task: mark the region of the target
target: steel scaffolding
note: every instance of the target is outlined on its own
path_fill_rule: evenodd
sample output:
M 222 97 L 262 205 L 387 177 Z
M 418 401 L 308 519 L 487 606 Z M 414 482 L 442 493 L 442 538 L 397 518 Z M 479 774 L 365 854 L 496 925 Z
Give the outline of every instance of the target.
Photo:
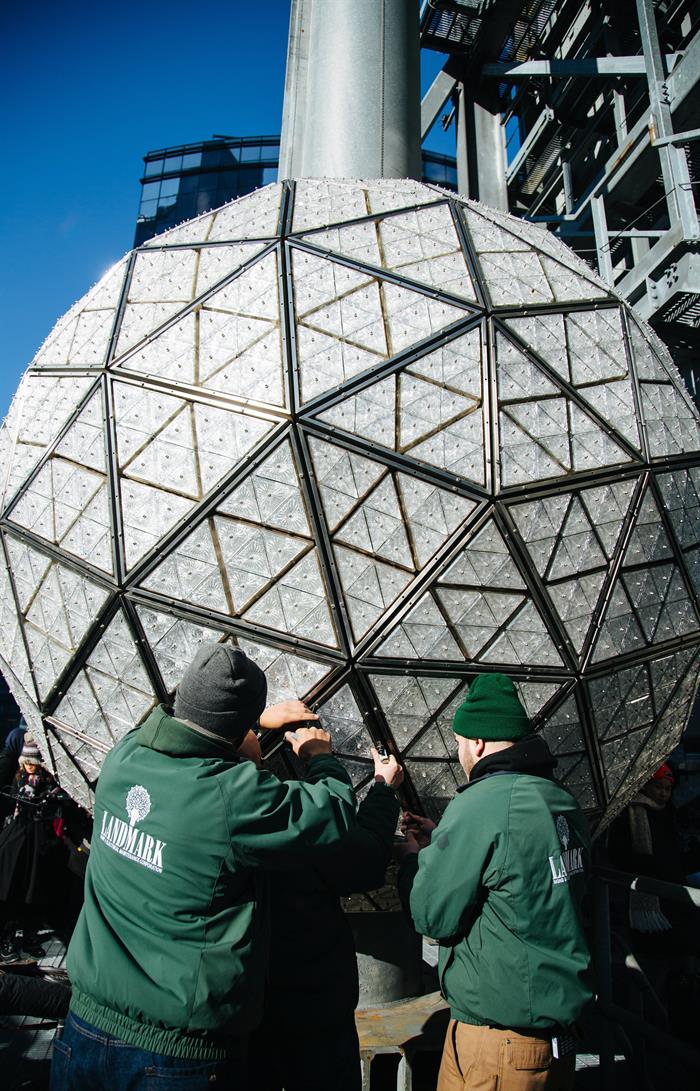
M 548 226 L 591 264 L 666 340 L 694 395 L 700 387 L 700 367 L 695 362 L 700 334 L 700 258 L 698 254 L 697 179 L 700 89 L 700 4 L 695 0 L 519 0 L 426 0 L 421 13 L 421 47 L 447 54 L 447 61 L 423 99 L 421 117 L 423 139 L 440 116 L 445 127 L 456 122 L 459 192 Z

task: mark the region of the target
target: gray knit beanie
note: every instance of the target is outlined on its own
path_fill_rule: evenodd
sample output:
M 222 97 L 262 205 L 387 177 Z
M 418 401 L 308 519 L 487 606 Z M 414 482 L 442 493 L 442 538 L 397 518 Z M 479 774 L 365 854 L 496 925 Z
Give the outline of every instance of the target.
M 26 736 L 19 760 L 20 764 L 42 764 L 42 757 L 37 744 L 33 738 Z
M 264 672 L 238 648 L 228 644 L 209 643 L 202 646 L 185 672 L 176 692 L 174 707 L 174 717 L 191 721 L 226 739 L 240 738 L 256 723 L 266 705 L 267 683 Z

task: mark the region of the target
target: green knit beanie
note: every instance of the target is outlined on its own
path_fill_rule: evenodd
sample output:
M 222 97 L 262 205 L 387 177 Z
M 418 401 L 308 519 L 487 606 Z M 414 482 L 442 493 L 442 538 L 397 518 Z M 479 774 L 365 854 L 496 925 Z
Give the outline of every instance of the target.
M 517 741 L 531 732 L 530 722 L 512 681 L 501 673 L 479 675 L 470 685 L 466 698 L 455 713 L 453 724 L 454 733 L 469 739 L 483 739 L 489 741 Z

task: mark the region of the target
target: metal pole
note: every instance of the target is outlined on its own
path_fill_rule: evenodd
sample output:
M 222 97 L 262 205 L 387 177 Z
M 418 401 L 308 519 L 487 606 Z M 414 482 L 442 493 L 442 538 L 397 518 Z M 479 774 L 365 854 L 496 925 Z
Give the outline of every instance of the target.
M 613 89 L 612 95 L 613 107 L 613 113 L 618 147 L 620 147 L 625 143 L 628 134 L 628 130 L 626 110 L 624 94 L 617 89 Z
M 306 110 L 306 99 L 308 64 L 308 45 L 312 11 L 314 0 L 292 0 L 291 9 L 281 136 L 280 143 L 279 180 L 295 178 L 300 170 L 304 137 L 303 132 Z
M 464 84 L 460 82 L 457 93 L 456 126 L 456 150 L 457 182 L 458 192 L 468 198 L 473 195 L 471 191 L 468 152 L 468 136 L 466 90 Z
M 483 204 L 508 212 L 508 194 L 506 180 L 506 161 L 504 132 L 499 109 L 477 101 L 471 103 L 475 169 L 478 191 L 478 198 Z
M 571 164 L 569 158 L 563 158 L 561 163 L 562 169 L 562 178 L 565 206 L 565 211 L 567 214 L 572 212 L 574 205 Z M 567 156 L 570 150 L 567 146 Z
M 420 126 L 420 61 L 418 0 L 297 0 L 292 15 L 285 96 L 281 174 L 299 177 L 362 178 L 421 177 Z M 303 47 L 297 42 L 303 31 L 305 39 Z
M 652 111 L 653 138 L 666 138 L 673 135 L 672 113 L 665 81 L 666 76 L 654 11 L 653 0 L 636 0 L 640 33 L 647 73 L 650 103 Z M 698 237 L 698 222 L 685 149 L 669 143 L 658 148 L 669 216 L 672 225 L 680 220 L 685 240 Z
M 605 281 L 612 286 L 614 282 L 614 277 L 605 209 L 603 196 L 598 196 L 591 199 L 591 209 L 596 245 L 597 257 L 599 272 Z
M 465 79 L 460 82 L 457 112 L 457 171 L 459 192 L 490 206 L 508 212 L 508 199 L 505 136 L 498 102 L 488 90 L 466 78 L 465 72 Z

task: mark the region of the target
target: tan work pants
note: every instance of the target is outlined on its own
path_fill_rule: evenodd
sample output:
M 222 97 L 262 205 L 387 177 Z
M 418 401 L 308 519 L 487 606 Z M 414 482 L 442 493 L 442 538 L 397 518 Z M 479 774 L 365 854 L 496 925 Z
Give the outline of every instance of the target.
M 450 1019 L 446 1036 L 436 1091 L 571 1091 L 574 1085 L 575 1053 L 561 1060 L 553 1059 L 551 1041 L 521 1035 L 512 1031 L 483 1026 L 473 1026 Z

